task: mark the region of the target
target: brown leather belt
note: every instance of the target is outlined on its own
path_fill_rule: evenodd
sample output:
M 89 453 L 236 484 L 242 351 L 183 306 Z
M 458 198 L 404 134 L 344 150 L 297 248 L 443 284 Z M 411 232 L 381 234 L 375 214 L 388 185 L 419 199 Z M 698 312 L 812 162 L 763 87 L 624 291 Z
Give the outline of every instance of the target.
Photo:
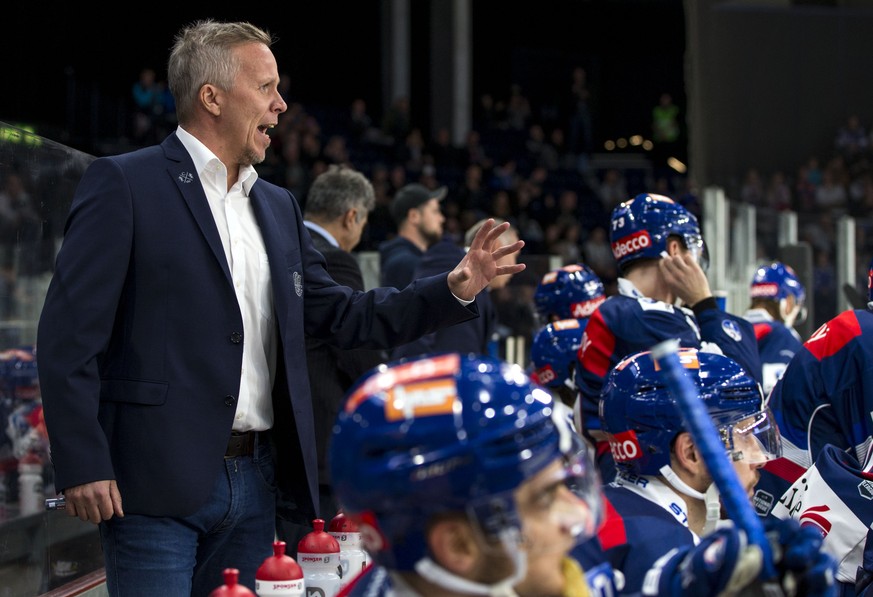
M 225 458 L 233 458 L 252 455 L 254 453 L 255 441 L 257 435 L 257 431 L 239 432 L 232 432 L 226 449 Z

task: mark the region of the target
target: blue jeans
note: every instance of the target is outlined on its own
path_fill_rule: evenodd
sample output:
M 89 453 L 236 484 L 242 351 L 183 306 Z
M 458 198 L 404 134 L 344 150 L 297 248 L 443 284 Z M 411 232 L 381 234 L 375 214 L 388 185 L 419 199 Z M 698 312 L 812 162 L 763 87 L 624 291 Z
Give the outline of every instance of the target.
M 201 509 L 184 518 L 166 518 L 129 514 L 99 524 L 104 555 L 108 593 L 114 597 L 146 596 L 177 597 L 206 597 L 215 589 L 224 584 L 223 569 L 234 568 L 240 570 L 239 583 L 254 591 L 256 570 L 272 554 L 275 531 L 275 478 L 269 443 L 259 439 L 254 456 L 224 459 L 226 474 L 219 476 L 210 497 Z

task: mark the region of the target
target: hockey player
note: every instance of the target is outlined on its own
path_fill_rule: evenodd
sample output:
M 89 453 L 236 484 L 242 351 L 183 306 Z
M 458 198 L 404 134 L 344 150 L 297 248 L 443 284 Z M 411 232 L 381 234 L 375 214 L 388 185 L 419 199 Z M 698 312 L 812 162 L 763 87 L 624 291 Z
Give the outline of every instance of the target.
M 595 534 L 601 513 L 600 482 L 578 436 L 571 428 L 568 409 L 533 382 L 520 369 L 486 357 L 464 356 L 455 353 L 390 364 L 361 379 L 350 393 L 335 426 L 330 461 L 337 496 L 347 516 L 355 520 L 376 565 L 365 570 L 344 590 L 347 595 L 387 596 L 514 595 L 521 597 L 583 596 L 589 594 L 583 571 L 568 555 L 574 544 Z
M 602 281 L 587 265 L 580 263 L 561 267 L 546 273 L 535 290 L 534 299 L 538 320 L 543 324 L 534 336 L 531 346 L 531 375 L 534 381 L 555 391 L 564 403 L 572 407 L 575 403 L 577 391 L 574 379 L 578 360 L 577 352 L 581 345 L 583 331 L 591 314 L 606 298 Z
M 770 395 L 769 402 L 783 437 L 784 457 L 766 465 L 755 496 L 758 515 L 767 515 L 780 497 L 813 463 L 825 445 L 830 444 L 853 455 L 858 462 L 865 462 L 873 441 L 873 421 L 870 414 L 873 410 L 873 344 L 869 341 L 873 334 L 873 261 L 868 270 L 868 308 L 844 311 L 817 329 L 804 344 L 791 361 Z
M 765 396 L 768 395 L 794 355 L 802 347 L 802 340 L 793 326 L 805 320 L 805 289 L 790 266 L 776 261 L 758 267 L 752 281 L 750 291 L 751 300 L 749 308 L 743 317 L 753 324 L 757 341 L 762 369 L 762 384 Z
M 761 549 L 747 545 L 745 533 L 721 519 L 719 496 L 698 446 L 684 424 L 682 416 L 649 352 L 641 352 L 622 361 L 609 375 L 600 402 L 602 429 L 607 435 L 620 474 L 604 491 L 609 516 L 597 536 L 609 562 L 624 575 L 624 594 L 684 595 L 731 594 L 754 582 L 761 569 Z M 742 486 L 751 494 L 762 464 L 780 455 L 780 438 L 756 380 L 727 356 L 682 348 L 678 354 L 719 432 Z M 773 523 L 768 539 L 780 543 L 772 549 L 784 594 L 832 595 L 834 560 L 819 551 L 822 537 L 812 529 L 803 529 L 794 521 Z
M 838 561 L 836 577 L 842 597 L 873 595 L 873 510 L 870 506 L 873 494 L 873 451 L 862 466 L 852 453 L 827 444 L 819 453 L 815 462 L 788 490 L 773 509 L 773 514 L 780 518 L 795 518 L 802 525 L 814 527 L 824 536 L 823 549 Z
M 572 408 L 575 402 L 577 391 L 574 379 L 578 359 L 577 354 L 582 342 L 582 337 L 588 319 L 561 319 L 548 324 L 535 334 L 531 347 L 531 380 L 553 390 L 567 406 Z
M 579 396 L 576 405 L 577 428 L 584 429 L 597 444 L 598 463 L 604 480 L 609 481 L 614 473 L 608 448 L 600 429 L 597 406 L 604 380 L 611 369 L 624 357 L 648 349 L 664 340 L 677 339 L 681 346 L 719 352 L 731 357 L 756 379 L 761 375 L 757 346 L 751 324 L 743 319 L 718 309 L 704 271 L 708 261 L 705 247 L 696 218 L 682 206 L 661 195 L 641 194 L 615 207 L 611 219 L 611 244 L 621 275 L 618 281 L 619 294 L 607 298 L 592 315 L 584 332 L 576 375 Z
M 606 298 L 603 283 L 594 271 L 587 265 L 580 263 L 564 266 L 550 271 L 545 274 L 535 290 L 534 301 L 539 323 L 543 326 L 554 321 L 573 318 L 583 320 L 587 320 L 595 310 Z

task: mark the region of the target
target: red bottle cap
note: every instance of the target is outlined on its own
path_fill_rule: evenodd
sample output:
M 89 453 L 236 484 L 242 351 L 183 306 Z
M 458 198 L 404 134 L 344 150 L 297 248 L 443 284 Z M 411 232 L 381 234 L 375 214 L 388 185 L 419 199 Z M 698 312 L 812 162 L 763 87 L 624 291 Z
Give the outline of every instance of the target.
M 341 511 L 331 520 L 329 527 L 329 532 L 344 533 L 359 532 L 359 529 L 355 523 Z
M 298 544 L 298 553 L 307 553 L 311 554 L 316 553 L 322 554 L 331 553 L 340 553 L 340 546 L 336 539 L 324 530 L 325 521 L 322 519 L 314 519 L 313 524 L 314 530 L 303 537 Z
M 217 588 L 210 593 L 208 597 L 256 597 L 254 592 L 242 585 L 238 584 L 239 569 L 228 568 L 223 571 L 225 584 Z
M 256 575 L 256 580 L 269 580 L 273 581 L 296 580 L 304 578 L 303 570 L 293 558 L 285 554 L 286 544 L 284 541 L 275 541 L 273 544 L 274 555 L 267 558 L 258 569 Z

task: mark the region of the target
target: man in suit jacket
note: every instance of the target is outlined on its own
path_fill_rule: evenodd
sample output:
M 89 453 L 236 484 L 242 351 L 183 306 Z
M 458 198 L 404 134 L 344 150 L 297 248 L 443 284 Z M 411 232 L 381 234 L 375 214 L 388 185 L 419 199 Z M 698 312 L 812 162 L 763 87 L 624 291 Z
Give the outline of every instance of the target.
M 475 315 L 474 296 L 495 277 L 520 269 L 498 265 L 496 260 L 522 246 L 496 248 L 501 226 L 486 227 L 461 264 L 449 273 L 419 281 L 402 290 L 378 289 L 364 293 L 333 282 L 305 227 L 298 203 L 289 191 L 258 179 L 254 165 L 263 161 L 270 143 L 269 131 L 288 107 L 278 91 L 279 76 L 270 34 L 246 22 L 222 23 L 206 19 L 186 27 L 177 35 L 168 64 L 168 82 L 176 101 L 179 127 L 158 146 L 92 161 L 75 193 L 38 329 L 39 372 L 56 486 L 65 495 L 68 515 L 99 524 L 109 595 L 207 595 L 221 583 L 224 568 L 238 568 L 241 585 L 253 586 L 256 569 L 272 552 L 277 505 L 285 516 L 305 522 L 318 515 L 317 462 L 304 334 L 325 339 L 340 347 L 386 348 Z
M 304 202 L 304 224 L 310 232 L 314 246 L 325 258 L 327 272 L 336 282 L 356 290 L 364 290 L 363 276 L 357 260 L 351 252 L 358 244 L 368 220 L 368 214 L 375 208 L 375 194 L 372 184 L 363 174 L 345 166 L 331 165 L 312 184 Z M 318 461 L 320 515 L 328 521 L 338 512 L 338 506 L 333 496 L 327 463 L 327 452 L 333 426 L 347 391 L 359 377 L 385 360 L 385 351 L 360 349 L 342 350 L 319 338 L 306 336 L 306 349 L 315 423 L 315 437 Z M 312 531 L 312 524 L 303 525 L 280 521 L 277 530 L 280 538 L 287 542 L 286 553 L 294 556 L 299 541 L 305 534 Z M 456 265 L 457 259 L 451 266 L 440 271 L 447 271 Z

